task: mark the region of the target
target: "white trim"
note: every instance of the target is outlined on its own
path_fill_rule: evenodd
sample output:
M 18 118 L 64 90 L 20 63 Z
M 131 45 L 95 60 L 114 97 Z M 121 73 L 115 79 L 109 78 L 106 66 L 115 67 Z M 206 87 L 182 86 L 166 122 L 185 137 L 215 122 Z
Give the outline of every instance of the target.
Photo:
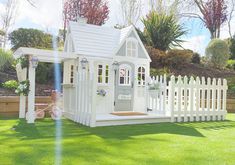
M 132 69 L 130 65 L 126 64 L 121 64 L 119 67 L 118 71 L 119 71 L 118 75 L 119 73 L 118 80 L 118 85 L 121 86 L 131 86 L 132 78 L 131 74 L 132 76 Z M 120 69 L 125 69 L 126 72 L 127 68 L 129 72 L 129 76 L 125 74 L 126 75 L 122 77 L 124 77 L 124 84 L 120 84 Z M 126 78 L 128 82 L 128 84 L 126 83 L 125 82 Z M 129 81 L 128 80 L 129 77 Z
M 143 50 L 144 50 L 144 52 L 147 58 L 148 62 L 151 62 L 152 61 L 149 55 L 142 42 L 140 38 L 139 37 L 139 36 L 136 31 L 134 26 L 130 25 L 132 26 L 129 31 L 120 43 L 116 50 L 114 52 L 113 56 L 115 57 L 118 52 L 126 41 L 126 40 L 131 33 L 133 31 L 137 38 L 138 42 Z
M 126 52 L 125 56 L 129 57 L 133 57 L 134 58 L 138 57 L 138 41 L 133 37 L 128 37 L 126 40 Z M 130 41 L 131 47 L 132 48 L 128 48 L 128 44 Z M 135 45 L 135 50 L 132 46 L 133 42 Z M 132 51 L 131 52 L 131 55 L 129 55 L 128 50 Z M 135 52 L 134 57 L 132 53 L 133 53 L 134 50 Z
M 21 47 L 15 51 L 13 55 L 14 58 L 16 59 L 22 56 L 27 55 L 31 55 L 38 58 L 39 62 L 47 62 L 56 63 L 60 63 L 65 60 L 70 59 L 76 59 L 78 57 L 75 53 L 69 52 L 63 52 L 57 51 L 47 50 L 32 48 Z M 54 55 L 57 55 L 56 62 Z
M 96 78 L 97 80 L 97 85 L 100 86 L 109 86 L 110 82 L 110 64 L 104 63 L 98 63 L 96 64 L 97 74 Z M 102 67 L 102 83 L 100 83 L 99 84 L 98 79 L 99 73 L 98 75 L 99 71 L 99 67 L 97 66 L 101 65 Z M 106 66 L 108 66 L 108 83 L 105 82 L 106 78 Z
M 146 85 L 146 66 L 144 65 L 137 65 L 137 76 L 136 74 L 137 78 L 137 86 L 140 87 L 145 87 Z M 143 81 L 144 83 L 143 85 L 141 81 L 142 80 L 142 76 L 144 74 L 145 76 L 145 80 Z M 141 76 L 140 85 L 139 83 L 139 79 L 138 78 L 139 72 L 141 75 Z M 141 71 L 140 73 L 139 70 L 139 69 L 141 66 Z M 143 72 L 143 68 L 144 68 L 144 72 Z

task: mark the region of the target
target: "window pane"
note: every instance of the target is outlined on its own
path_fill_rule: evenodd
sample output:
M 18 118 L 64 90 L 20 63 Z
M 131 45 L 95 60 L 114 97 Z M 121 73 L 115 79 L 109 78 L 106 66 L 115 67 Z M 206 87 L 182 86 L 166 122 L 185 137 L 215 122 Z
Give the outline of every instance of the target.
M 105 83 L 108 83 L 108 77 L 105 78 Z
M 130 49 L 128 49 L 127 52 L 127 56 L 132 56 L 132 54 L 130 53 L 132 53 Z
M 136 50 L 134 49 L 132 49 L 132 57 L 136 57 Z
M 139 74 L 141 71 L 141 67 L 139 67 L 138 70 Z
M 102 75 L 99 75 L 98 78 L 98 83 L 102 83 Z
M 146 68 L 142 67 L 142 72 L 145 73 L 145 69 Z
M 98 65 L 98 83 L 102 83 L 102 70 L 103 66 L 102 65 Z
M 127 49 L 131 49 L 131 41 L 130 41 L 128 42 L 127 43 Z
M 105 83 L 108 83 L 108 79 L 109 71 L 109 67 L 110 66 L 106 65 L 105 76 Z
M 132 49 L 136 49 L 136 43 L 134 42 L 132 42 Z
M 108 69 L 108 65 L 106 65 L 105 77 L 106 76 L 108 76 L 109 70 Z
M 141 82 L 141 73 L 138 73 L 138 83 L 140 86 Z
M 120 77 L 120 84 L 124 84 L 124 77 Z

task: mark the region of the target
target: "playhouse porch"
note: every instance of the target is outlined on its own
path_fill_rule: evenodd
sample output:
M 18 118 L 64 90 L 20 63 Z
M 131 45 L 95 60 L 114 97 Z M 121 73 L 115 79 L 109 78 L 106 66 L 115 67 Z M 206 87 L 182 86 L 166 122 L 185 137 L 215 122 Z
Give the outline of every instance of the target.
M 102 126 L 117 125 L 121 125 L 136 124 L 155 123 L 166 122 L 170 122 L 171 120 L 171 119 L 170 115 L 165 115 L 153 113 L 147 113 L 135 114 L 135 112 L 125 112 L 129 114 L 128 115 L 122 114 L 124 115 L 116 115 L 111 113 L 109 114 L 97 114 L 96 119 L 96 126 Z M 132 113 L 133 113 L 133 115 L 129 115 Z

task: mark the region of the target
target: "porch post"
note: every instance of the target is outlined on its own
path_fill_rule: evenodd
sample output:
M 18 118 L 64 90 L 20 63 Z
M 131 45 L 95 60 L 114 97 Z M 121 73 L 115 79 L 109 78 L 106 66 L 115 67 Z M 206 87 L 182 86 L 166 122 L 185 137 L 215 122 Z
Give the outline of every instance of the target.
M 25 96 L 22 94 L 20 94 L 20 100 L 19 105 L 20 103 L 19 108 L 19 118 L 21 119 L 25 118 L 26 108 L 26 96 Z
M 30 90 L 28 96 L 28 106 L 27 119 L 27 123 L 34 123 L 35 119 L 35 68 L 31 62 L 29 62 L 29 66 L 28 75 L 30 85 L 29 90 Z
M 19 109 L 19 118 L 25 118 L 26 108 L 26 96 L 25 96 L 22 94 L 20 94 Z M 17 75 L 19 82 L 27 80 L 26 79 L 27 74 L 27 70 L 26 68 L 22 69 L 20 64 L 17 64 L 16 67 Z
M 91 106 L 91 118 L 90 125 L 91 127 L 95 127 L 96 125 L 96 97 L 97 85 L 96 80 L 97 82 L 94 72 L 94 61 L 90 60 L 92 61 L 89 61 L 89 63 L 90 79 L 92 84 L 90 85 L 92 85 L 91 88 L 91 95 L 92 99 Z

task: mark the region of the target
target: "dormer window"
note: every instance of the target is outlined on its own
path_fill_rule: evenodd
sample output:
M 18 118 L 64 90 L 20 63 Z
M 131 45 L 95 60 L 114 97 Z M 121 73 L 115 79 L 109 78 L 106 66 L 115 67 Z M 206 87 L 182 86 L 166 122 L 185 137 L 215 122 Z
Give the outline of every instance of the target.
M 138 44 L 137 40 L 133 38 L 129 38 L 128 40 L 127 38 L 126 47 L 126 56 L 133 57 L 137 57 L 137 49 L 138 51 L 137 47 L 138 48 L 137 44 Z

